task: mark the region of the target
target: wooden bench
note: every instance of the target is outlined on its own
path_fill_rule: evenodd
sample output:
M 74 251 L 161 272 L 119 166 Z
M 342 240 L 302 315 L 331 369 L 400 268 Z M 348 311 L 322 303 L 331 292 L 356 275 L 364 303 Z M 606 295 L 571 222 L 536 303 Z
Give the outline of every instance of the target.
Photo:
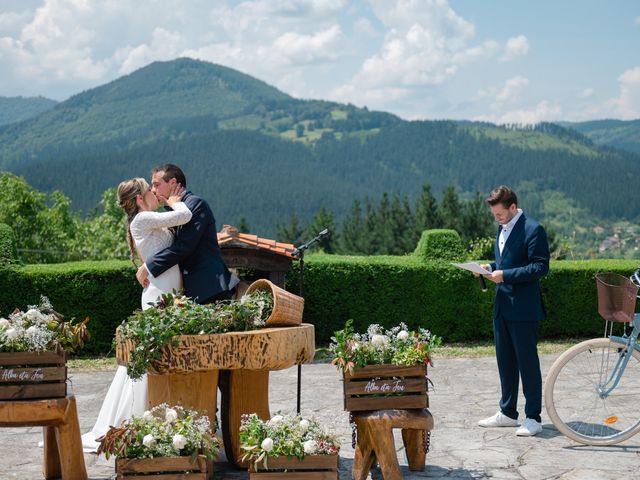
M 385 480 L 397 480 L 402 479 L 394 442 L 393 428 L 401 428 L 410 471 L 423 471 L 426 463 L 426 454 L 423 444 L 423 435 L 432 430 L 434 423 L 433 418 L 428 409 L 416 409 L 396 410 L 392 409 L 355 413 L 353 415 L 357 430 L 357 441 L 352 471 L 353 480 L 365 480 L 377 458 Z
M 87 474 L 84 459 L 75 396 L 68 396 L 63 398 L 36 400 L 12 401 L 0 401 L 0 427 L 44 426 L 44 450 L 43 473 L 46 479 L 62 478 L 64 480 L 87 480 Z

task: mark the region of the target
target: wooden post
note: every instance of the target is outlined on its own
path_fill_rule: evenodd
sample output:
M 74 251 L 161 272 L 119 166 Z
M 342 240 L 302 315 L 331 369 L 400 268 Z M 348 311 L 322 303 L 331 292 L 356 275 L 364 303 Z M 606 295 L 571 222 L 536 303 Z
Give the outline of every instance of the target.
M 164 402 L 171 406 L 179 404 L 187 408 L 198 410 L 207 414 L 211 423 L 212 433 L 215 433 L 215 417 L 217 405 L 218 370 L 210 370 L 202 372 L 157 374 L 148 373 L 148 403 L 149 409 Z

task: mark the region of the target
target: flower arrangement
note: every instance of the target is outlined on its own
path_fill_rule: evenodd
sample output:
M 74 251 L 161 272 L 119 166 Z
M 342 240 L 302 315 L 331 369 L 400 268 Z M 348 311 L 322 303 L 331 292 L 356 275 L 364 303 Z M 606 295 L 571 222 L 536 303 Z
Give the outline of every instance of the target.
M 127 366 L 127 373 L 133 379 L 141 378 L 153 360 L 160 360 L 162 356 L 162 347 L 171 344 L 175 336 L 182 335 L 197 335 L 225 333 L 231 331 L 245 331 L 263 327 L 271 314 L 273 307 L 273 298 L 269 292 L 257 291 L 238 299 L 207 305 L 200 305 L 187 297 L 176 292 L 164 295 L 148 309 L 135 311 L 119 328 L 119 334 L 124 338 L 132 340 L 135 345 L 130 361 Z
M 343 330 L 335 332 L 330 348 L 334 357 L 332 363 L 344 371 L 353 372 L 354 368 L 363 367 L 367 365 L 381 365 L 385 364 L 407 366 L 419 364 L 432 365 L 431 353 L 441 344 L 441 338 L 432 334 L 428 329 L 420 328 L 416 331 L 410 331 L 404 323 L 385 331 L 380 325 L 371 324 L 365 334 L 354 333 L 353 320 L 348 320 Z
M 120 427 L 111 427 L 104 436 L 99 439 L 100 443 L 97 453 L 102 454 L 107 458 L 113 455 L 117 458 L 149 458 L 179 456 L 194 456 L 201 454 L 212 460 L 217 456 L 220 446 L 219 440 L 211 432 L 210 420 L 206 415 L 202 415 L 195 411 L 178 406 L 171 407 L 166 404 L 161 404 L 147 411 L 141 416 L 134 416 Z
M 250 459 L 257 471 L 258 464 L 262 461 L 266 470 L 268 467 L 267 458 L 280 456 L 295 457 L 302 460 L 305 455 L 338 455 L 340 447 L 335 437 L 331 436 L 322 429 L 317 421 L 290 414 L 277 414 L 266 422 L 255 414 L 242 416 L 240 432 L 241 447 L 245 453 L 242 460 Z
M 63 316 L 54 310 L 48 298 L 42 295 L 39 305 L 29 305 L 25 313 L 17 309 L 6 318 L 0 318 L 0 352 L 37 352 L 52 351 L 61 348 L 72 353 L 82 347 L 89 338 L 89 333 L 86 326 L 89 320 L 88 316 L 81 323 L 74 323 L 74 319 L 65 321 Z

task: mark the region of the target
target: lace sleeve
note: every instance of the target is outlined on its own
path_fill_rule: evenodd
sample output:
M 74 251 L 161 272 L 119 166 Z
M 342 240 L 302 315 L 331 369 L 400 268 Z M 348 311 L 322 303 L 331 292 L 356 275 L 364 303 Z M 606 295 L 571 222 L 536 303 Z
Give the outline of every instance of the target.
M 135 230 L 147 230 L 180 226 L 189 222 L 192 217 L 192 213 L 184 202 L 178 202 L 173 205 L 172 210 L 161 212 L 155 212 L 145 211 L 137 214 L 131 225 L 132 231 Z

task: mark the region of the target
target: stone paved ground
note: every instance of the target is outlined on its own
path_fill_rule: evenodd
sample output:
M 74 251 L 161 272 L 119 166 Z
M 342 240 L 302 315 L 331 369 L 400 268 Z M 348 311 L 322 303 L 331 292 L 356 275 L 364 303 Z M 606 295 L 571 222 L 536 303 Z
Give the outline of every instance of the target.
M 524 479 L 531 480 L 554 479 L 615 480 L 640 478 L 640 435 L 616 447 L 588 447 L 575 444 L 558 433 L 543 414 L 544 433 L 534 438 L 515 437 L 514 429 L 484 429 L 476 426 L 478 419 L 493 414 L 497 409 L 498 387 L 497 371 L 494 358 L 474 359 L 439 359 L 430 374 L 435 386 L 430 393 L 431 410 L 435 420 L 431 451 L 427 458 L 427 469 L 423 472 L 409 472 L 399 438 L 397 438 L 398 453 L 405 479 Z M 348 415 L 342 409 L 342 387 L 339 374 L 332 366 L 325 364 L 303 365 L 302 413 L 316 418 L 338 435 L 342 445 L 340 479 L 349 479 L 353 455 Z M 41 478 L 42 449 L 36 446 L 41 437 L 41 428 L 0 429 L 0 479 L 16 479 L 29 480 Z M 82 431 L 87 431 L 92 426 L 113 372 L 73 372 L 71 389 L 77 397 Z M 271 410 L 295 411 L 296 368 L 271 373 Z M 108 479 L 113 477 L 113 466 L 91 454 L 85 456 L 90 479 Z M 232 470 L 227 463 L 218 462 L 215 466 L 217 479 L 247 479 L 246 473 Z M 543 356 L 543 376 L 556 356 Z M 379 471 L 374 470 L 370 478 L 374 480 L 383 479 Z

